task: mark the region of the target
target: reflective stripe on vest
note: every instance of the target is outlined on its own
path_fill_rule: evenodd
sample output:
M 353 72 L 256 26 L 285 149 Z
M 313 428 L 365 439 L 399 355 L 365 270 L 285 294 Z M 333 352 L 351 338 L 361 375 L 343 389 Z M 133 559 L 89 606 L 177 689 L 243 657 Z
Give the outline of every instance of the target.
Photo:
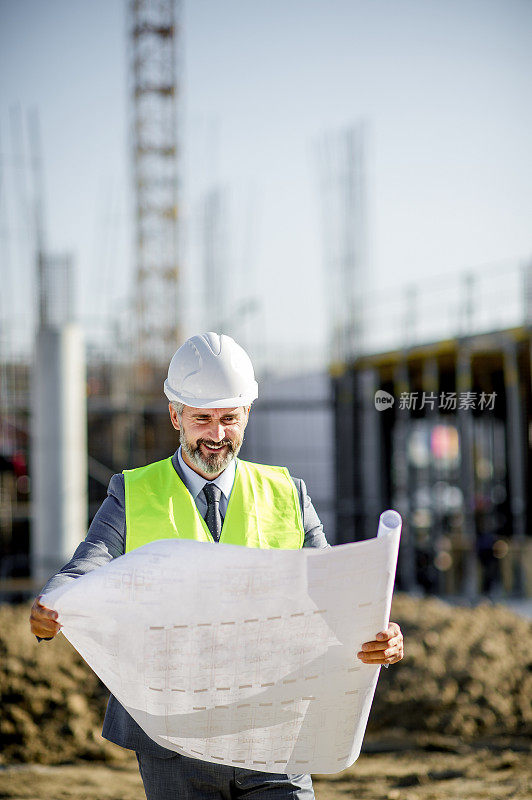
M 219 542 L 261 548 L 299 549 L 303 546 L 304 532 L 300 505 L 297 490 L 286 468 L 262 465 L 238 460 L 235 477 Z M 175 471 L 171 457 L 144 467 L 124 471 L 126 520 L 126 552 L 153 541 L 170 538 L 194 539 L 199 541 L 214 542 L 212 537 L 190 493 Z

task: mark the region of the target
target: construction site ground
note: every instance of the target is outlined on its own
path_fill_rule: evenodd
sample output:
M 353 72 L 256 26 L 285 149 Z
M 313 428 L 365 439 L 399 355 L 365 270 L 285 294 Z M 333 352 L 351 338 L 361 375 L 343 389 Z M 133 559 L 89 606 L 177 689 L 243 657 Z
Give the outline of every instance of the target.
M 397 744 L 395 751 L 363 753 L 351 768 L 333 776 L 314 776 L 316 800 L 426 800 L 530 800 L 532 781 L 532 755 L 529 743 L 488 740 L 476 746 L 467 746 L 456 740 L 441 741 L 437 744 L 420 747 L 413 742 Z M 17 800 L 141 800 L 144 795 L 135 757 L 131 752 L 122 763 L 112 764 L 97 762 L 56 766 L 21 765 L 0 769 L 0 797 Z M 379 749 L 378 741 L 372 745 Z M 390 744 L 383 742 L 384 749 Z
M 485 603 L 475 608 L 458 608 L 436 600 L 397 596 L 391 616 L 400 623 L 405 634 L 405 661 L 381 673 L 362 754 L 352 767 L 338 775 L 314 776 L 317 800 L 419 800 L 529 800 L 532 796 L 532 624 L 504 607 Z M 28 606 L 0 606 L 0 798 L 39 800 L 131 800 L 144 797 L 134 754 L 103 741 L 100 733 L 107 692 L 64 638 L 38 645 L 27 627 Z

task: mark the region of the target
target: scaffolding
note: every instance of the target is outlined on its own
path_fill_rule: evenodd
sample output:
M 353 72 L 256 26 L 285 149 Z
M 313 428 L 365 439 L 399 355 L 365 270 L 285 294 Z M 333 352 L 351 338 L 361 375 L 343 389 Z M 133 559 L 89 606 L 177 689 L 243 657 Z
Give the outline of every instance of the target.
M 329 352 L 331 361 L 343 361 L 348 357 L 360 351 L 365 327 L 363 318 L 364 304 L 363 288 L 367 283 L 366 159 L 366 124 L 362 122 L 339 132 L 326 135 L 320 143 L 318 149 L 323 219 L 324 263 L 327 277 L 329 305 Z

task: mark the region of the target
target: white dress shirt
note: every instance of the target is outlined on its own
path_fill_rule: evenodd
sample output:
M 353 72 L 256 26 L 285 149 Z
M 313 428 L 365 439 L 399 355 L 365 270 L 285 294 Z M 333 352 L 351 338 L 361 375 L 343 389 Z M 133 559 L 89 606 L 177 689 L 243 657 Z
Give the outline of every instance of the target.
M 180 446 L 177 454 L 179 463 L 183 476 L 185 484 L 194 499 L 200 515 L 205 518 L 207 510 L 207 504 L 203 490 L 205 484 L 210 483 L 214 484 L 220 489 L 222 493 L 219 506 L 222 522 L 225 517 L 228 503 L 233 486 L 236 472 L 236 461 L 234 458 L 222 473 L 212 481 L 207 480 L 193 470 L 184 462 Z

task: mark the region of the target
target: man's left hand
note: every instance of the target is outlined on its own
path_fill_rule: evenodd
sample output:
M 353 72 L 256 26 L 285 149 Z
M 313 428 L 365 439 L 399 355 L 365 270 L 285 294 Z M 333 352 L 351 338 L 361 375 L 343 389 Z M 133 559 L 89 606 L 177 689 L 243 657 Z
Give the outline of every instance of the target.
M 364 643 L 360 652 L 357 653 L 358 658 L 366 664 L 381 665 L 393 664 L 399 661 L 403 658 L 403 637 L 399 624 L 391 622 L 386 630 L 378 633 L 375 640 Z

